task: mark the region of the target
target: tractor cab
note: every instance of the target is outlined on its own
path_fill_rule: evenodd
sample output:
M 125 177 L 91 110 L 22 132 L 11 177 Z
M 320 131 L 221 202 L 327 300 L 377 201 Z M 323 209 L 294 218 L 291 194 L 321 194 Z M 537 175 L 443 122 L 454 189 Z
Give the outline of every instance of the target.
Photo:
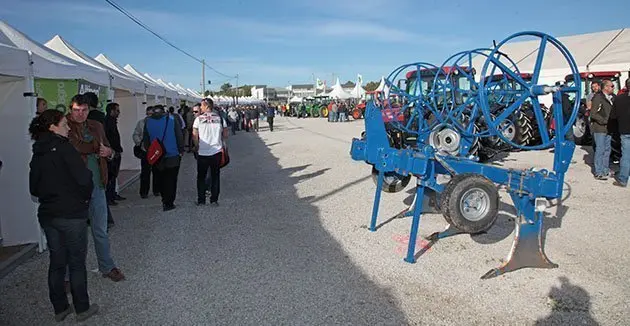
M 421 69 L 419 74 L 417 70 L 408 72 L 404 81 L 405 85 L 405 89 L 407 93 L 416 96 L 422 96 L 428 100 L 431 95 L 431 90 L 439 90 L 436 95 L 437 105 L 442 106 L 446 98 L 447 103 L 455 102 L 455 104 L 463 104 L 466 100 L 466 92 L 453 91 L 453 89 L 466 91 L 471 89 L 470 81 L 468 77 L 464 76 L 460 71 L 461 70 L 469 74 L 475 74 L 475 69 L 468 67 L 460 67 L 457 69 L 454 67 L 443 67 L 438 80 L 439 85 L 434 85 L 436 81 L 436 74 L 438 74 L 438 68 L 425 69 Z M 450 76 L 449 81 L 446 80 L 447 76 Z M 420 81 L 417 80 L 420 74 Z

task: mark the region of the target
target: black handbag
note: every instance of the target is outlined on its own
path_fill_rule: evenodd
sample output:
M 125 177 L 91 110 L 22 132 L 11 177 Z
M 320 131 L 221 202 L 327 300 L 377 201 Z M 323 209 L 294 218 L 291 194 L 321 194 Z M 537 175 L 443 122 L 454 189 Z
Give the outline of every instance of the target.
M 146 157 L 146 151 L 143 150 L 141 146 L 142 145 L 135 145 L 133 148 L 133 152 L 135 157 L 139 159 L 142 159 Z

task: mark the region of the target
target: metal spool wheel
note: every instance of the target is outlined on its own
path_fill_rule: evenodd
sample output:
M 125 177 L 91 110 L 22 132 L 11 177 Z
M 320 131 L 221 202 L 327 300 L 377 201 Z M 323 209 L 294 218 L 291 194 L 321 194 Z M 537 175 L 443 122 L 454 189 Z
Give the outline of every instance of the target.
M 534 150 L 552 147 L 558 136 L 564 138 L 567 132 L 571 129 L 579 110 L 579 101 L 575 101 L 569 117 L 564 116 L 562 110 L 554 110 L 554 119 L 557 127 L 554 135 L 550 133 L 539 98 L 551 91 L 562 91 L 564 96 L 568 93 L 575 93 L 577 99 L 581 97 L 581 91 L 579 87 L 544 87 L 539 81 L 540 73 L 547 46 L 550 46 L 561 53 L 571 71 L 573 79 L 579 86 L 580 76 L 575 61 L 565 46 L 552 36 L 538 32 L 524 32 L 515 34 L 499 43 L 488 56 L 481 70 L 480 87 L 478 97 L 482 112 L 488 122 L 489 129 L 504 141 L 515 148 Z M 518 144 L 515 140 L 510 140 L 497 130 L 500 130 L 501 123 L 517 111 L 526 101 L 530 101 L 535 119 L 535 124 L 540 136 L 540 143 L 532 145 L 526 144 Z M 511 67 L 500 59 L 499 54 L 505 44 L 519 38 L 526 38 L 530 41 L 532 37 L 540 40 L 540 44 L 537 50 L 530 57 L 535 59 L 531 81 L 527 81 L 522 78 L 515 67 Z M 489 99 L 497 95 L 497 91 L 491 92 L 486 86 L 486 77 L 498 71 L 504 76 L 508 76 L 519 86 L 510 89 L 509 93 L 516 94 L 515 101 L 499 111 L 491 112 Z M 494 113 L 494 118 L 490 114 Z M 503 91 L 500 95 L 507 92 Z
M 389 110 L 398 109 L 398 116 L 405 117 L 404 121 L 399 121 L 396 119 L 390 123 L 393 127 L 408 134 L 419 136 L 416 138 L 423 138 L 430 133 L 433 128 L 442 122 L 442 112 L 432 104 L 427 94 L 433 88 L 426 83 L 427 75 L 440 70 L 436 65 L 420 62 L 415 63 L 401 66 L 396 69 L 385 79 L 385 83 L 389 90 L 383 102 L 386 103 L 383 108 Z M 437 118 L 430 121 L 426 120 L 427 113 L 430 113 Z M 404 89 L 398 82 L 404 80 L 405 84 Z M 411 81 L 408 86 L 407 81 Z
M 435 76 L 434 84 L 436 86 L 431 94 L 434 105 L 439 105 L 446 114 L 444 120 L 459 130 L 463 136 L 480 137 L 489 137 L 492 132 L 488 129 L 489 125 L 476 123 L 483 117 L 478 95 L 481 86 L 476 77 L 475 65 L 479 64 L 475 58 L 487 58 L 493 50 L 489 49 L 476 49 L 469 51 L 462 51 L 448 58 L 442 65 L 440 69 L 444 72 L 444 76 Z M 493 70 L 485 86 L 488 92 L 495 92 L 495 90 L 504 90 L 509 88 L 510 82 L 509 77 L 504 75 L 495 75 Z M 507 91 L 502 94 L 495 94 L 493 105 L 501 107 L 507 104 L 513 96 L 511 92 Z M 515 65 L 509 58 L 500 55 L 503 60 Z

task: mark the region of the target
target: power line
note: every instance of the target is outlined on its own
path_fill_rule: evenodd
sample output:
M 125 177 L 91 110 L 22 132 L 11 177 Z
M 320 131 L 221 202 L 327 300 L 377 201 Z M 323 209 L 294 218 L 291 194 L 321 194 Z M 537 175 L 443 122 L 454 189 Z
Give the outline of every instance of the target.
M 182 49 L 178 47 L 166 39 L 155 32 L 141 21 L 119 5 L 114 2 L 115 1 L 109 0 L 104 0 L 109 4 L 122 13 L 134 22 L 149 32 L 173 48 L 181 52 L 187 56 L 200 63 L 201 63 L 210 69 L 218 74 L 227 78 L 230 80 L 236 78 L 236 76 L 230 76 L 223 73 L 210 66 L 200 59 L 199 59 Z

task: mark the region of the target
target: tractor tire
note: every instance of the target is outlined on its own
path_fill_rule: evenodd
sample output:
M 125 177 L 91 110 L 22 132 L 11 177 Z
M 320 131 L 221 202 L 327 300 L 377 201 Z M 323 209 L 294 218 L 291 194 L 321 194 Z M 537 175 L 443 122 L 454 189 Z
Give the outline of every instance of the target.
M 590 128 L 588 118 L 581 114 L 578 115 L 572 129 L 574 141 L 576 145 L 589 145 L 594 143 L 590 134 Z
M 356 108 L 352 110 L 351 114 L 354 120 L 357 120 L 361 118 L 362 116 L 362 111 L 360 109 Z
M 524 146 L 529 145 L 533 138 L 533 133 L 534 127 L 531 119 L 519 110 L 515 114 L 513 121 L 515 127 L 514 134 L 513 142 L 519 145 Z
M 320 112 L 319 107 L 315 107 L 311 108 L 310 112 L 310 116 L 316 118 L 320 116 Z
M 482 175 L 476 174 L 462 174 L 455 176 L 451 179 L 440 197 L 440 204 L 441 210 L 446 221 L 454 227 L 459 230 L 466 233 L 475 234 L 484 232 L 491 228 L 498 216 L 499 202 L 499 197 L 498 190 L 494 183 Z M 474 207 L 470 207 L 471 203 L 468 201 L 473 201 Z
M 326 118 L 329 116 L 329 112 L 327 107 L 323 106 L 325 107 L 322 107 L 320 113 L 321 117 Z
M 383 186 L 382 191 L 388 193 L 396 193 L 401 191 L 405 189 L 405 188 L 409 183 L 411 179 L 412 175 L 403 176 L 394 172 L 386 172 L 384 175 Z M 379 171 L 374 167 L 372 167 L 372 178 L 375 184 L 377 184 Z

